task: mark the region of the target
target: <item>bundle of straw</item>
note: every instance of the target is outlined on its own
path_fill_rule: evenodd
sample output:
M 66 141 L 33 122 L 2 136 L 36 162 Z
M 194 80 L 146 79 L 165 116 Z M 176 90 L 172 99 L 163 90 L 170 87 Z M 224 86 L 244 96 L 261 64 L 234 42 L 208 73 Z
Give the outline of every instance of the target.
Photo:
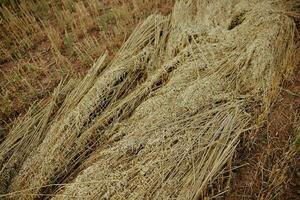
M 85 79 L 72 91 L 67 95 L 51 123 L 45 122 L 47 126 L 38 130 L 43 134 L 42 141 L 33 146 L 29 157 L 27 151 L 22 153 L 27 156 L 25 162 L 20 162 L 19 170 L 7 182 L 7 197 L 22 199 L 34 199 L 38 197 L 52 196 L 56 199 L 193 199 L 215 195 L 207 189 L 221 173 L 224 166 L 232 157 L 240 135 L 260 125 L 268 113 L 271 104 L 275 99 L 283 79 L 289 77 L 297 60 L 295 54 L 295 22 L 287 14 L 290 8 L 283 0 L 270 1 L 244 0 L 209 1 L 205 0 L 181 0 L 176 3 L 170 17 L 153 15 L 138 26 L 116 56 L 110 63 L 105 60 L 105 55 L 99 59 Z

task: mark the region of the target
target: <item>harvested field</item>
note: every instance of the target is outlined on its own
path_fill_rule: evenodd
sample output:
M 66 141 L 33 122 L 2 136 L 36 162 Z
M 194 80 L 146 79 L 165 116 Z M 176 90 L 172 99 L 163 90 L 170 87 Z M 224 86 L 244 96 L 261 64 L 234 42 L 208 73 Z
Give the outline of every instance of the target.
M 273 199 L 297 198 L 296 187 L 291 181 L 297 178 L 293 169 L 299 145 L 296 138 L 299 127 L 299 93 L 297 80 L 299 59 L 299 2 L 295 0 L 238 0 L 217 1 L 195 0 L 177 0 L 170 14 L 152 14 L 138 24 L 116 52 L 98 47 L 102 54 L 84 76 L 68 78 L 60 82 L 51 96 L 32 106 L 25 115 L 15 122 L 0 144 L 0 198 L 7 199 L 166 199 Z M 63 55 L 55 38 L 60 37 L 49 32 L 48 38 L 52 44 L 54 57 L 73 66 Z M 87 25 L 81 29 L 83 35 L 88 32 Z M 83 8 L 85 4 L 78 3 L 79 8 Z M 10 55 L 6 50 L 2 55 Z M 81 56 L 89 56 L 88 51 Z M 283 195 L 287 190 L 291 195 Z M 13 59 L 8 56 L 5 60 Z

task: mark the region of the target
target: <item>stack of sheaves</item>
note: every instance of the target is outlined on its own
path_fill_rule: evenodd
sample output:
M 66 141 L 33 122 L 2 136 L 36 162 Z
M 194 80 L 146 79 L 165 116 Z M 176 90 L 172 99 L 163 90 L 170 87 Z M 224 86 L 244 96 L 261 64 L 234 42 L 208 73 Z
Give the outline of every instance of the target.
M 196 0 L 181 0 L 176 3 L 170 16 L 152 15 L 138 26 L 113 60 L 107 61 L 104 55 L 97 61 L 85 78 L 78 83 L 71 83 L 59 87 L 48 104 L 33 111 L 13 129 L 5 141 L 0 144 L 0 197 L 11 199 L 167 199 L 193 199 L 211 197 L 218 194 L 208 189 L 217 177 L 221 175 L 225 165 L 231 160 L 241 134 L 257 127 L 265 118 L 271 104 L 275 99 L 283 79 L 291 75 L 296 62 L 295 23 L 288 15 L 291 3 L 283 0 L 226 0 L 222 1 Z

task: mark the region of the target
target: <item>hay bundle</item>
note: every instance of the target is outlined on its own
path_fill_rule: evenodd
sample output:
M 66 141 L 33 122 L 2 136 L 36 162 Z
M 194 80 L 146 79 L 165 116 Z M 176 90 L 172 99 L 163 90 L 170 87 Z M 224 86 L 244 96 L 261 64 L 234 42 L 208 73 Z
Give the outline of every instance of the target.
M 58 108 L 62 103 L 71 90 L 75 88 L 75 82 L 76 81 L 72 80 L 63 86 L 61 84 L 57 87 L 52 96 L 48 102 L 43 102 L 43 101 L 33 105 L 29 110 L 27 114 L 20 120 L 12 130 L 4 142 L 0 146 L 0 191 L 2 194 L 6 192 L 8 186 L 12 178 L 19 172 L 20 168 L 27 157 L 30 157 L 31 152 L 35 150 L 43 140 L 45 138 L 45 134 L 50 125 L 53 123 L 53 119 L 59 115 Z
M 276 95 L 282 80 L 289 75 L 296 61 L 294 38 L 296 28 L 293 20 L 285 14 L 289 9 L 283 1 L 245 1 L 232 0 L 213 2 L 208 1 L 182 0 L 175 4 L 171 17 L 151 16 L 137 28 L 111 63 L 106 63 L 104 57 L 100 58 L 95 67 L 93 78 L 86 77 L 81 83 L 66 99 L 60 110 L 56 119 L 44 133 L 46 137 L 22 165 L 21 169 L 11 182 L 8 196 L 32 200 L 40 195 L 55 195 L 54 199 L 68 199 L 73 198 L 98 199 L 193 199 L 213 194 L 208 192 L 208 187 L 220 173 L 225 163 L 229 161 L 235 149 L 240 134 L 258 125 L 256 121 L 263 119 Z M 258 106 L 262 108 L 258 113 L 254 108 Z

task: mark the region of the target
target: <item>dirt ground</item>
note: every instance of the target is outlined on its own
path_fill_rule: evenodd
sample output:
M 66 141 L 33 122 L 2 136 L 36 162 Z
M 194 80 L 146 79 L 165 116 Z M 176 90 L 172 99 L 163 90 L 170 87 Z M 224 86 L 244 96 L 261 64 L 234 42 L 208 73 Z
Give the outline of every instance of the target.
M 300 96 L 300 65 L 296 70 L 296 74 L 292 81 L 287 81 L 283 84 L 283 88 L 269 115 L 264 127 L 261 128 L 256 132 L 244 137 L 236 153 L 233 166 L 238 167 L 233 173 L 231 190 L 227 195 L 225 199 L 235 200 L 242 199 L 269 199 L 269 195 L 279 193 L 276 199 L 289 200 L 294 200 L 299 199 L 300 179 L 300 167 L 299 146 L 294 146 L 296 133 L 297 125 L 299 128 Z

